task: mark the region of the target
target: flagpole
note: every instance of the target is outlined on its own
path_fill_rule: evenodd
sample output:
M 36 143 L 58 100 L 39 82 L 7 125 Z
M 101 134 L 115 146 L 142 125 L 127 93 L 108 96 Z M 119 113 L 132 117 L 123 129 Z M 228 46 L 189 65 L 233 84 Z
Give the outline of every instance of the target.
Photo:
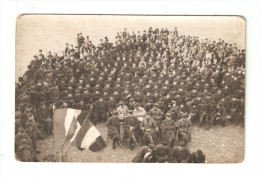
M 55 160 L 55 127 L 54 114 L 55 109 L 54 102 L 52 107 L 53 109 L 53 118 L 52 116 L 53 120 L 53 157 L 54 155 L 53 159 L 53 163 Z
M 68 150 L 67 150 L 67 152 L 65 153 L 65 156 L 67 156 L 67 153 L 69 152 L 70 149 L 70 150 L 73 144 L 75 143 L 75 140 L 77 137 L 79 132 L 76 134 L 75 139 L 73 140 L 73 142 L 71 142 L 71 144 Z M 87 118 L 88 119 L 88 117 L 91 111 L 91 109 L 86 117 L 84 120 L 82 124 L 84 124 Z M 80 131 L 80 130 L 79 130 Z
M 62 150 L 67 140 L 67 135 L 63 143 L 60 151 L 62 152 Z M 68 131 L 70 131 L 72 124 L 71 122 L 71 124 Z

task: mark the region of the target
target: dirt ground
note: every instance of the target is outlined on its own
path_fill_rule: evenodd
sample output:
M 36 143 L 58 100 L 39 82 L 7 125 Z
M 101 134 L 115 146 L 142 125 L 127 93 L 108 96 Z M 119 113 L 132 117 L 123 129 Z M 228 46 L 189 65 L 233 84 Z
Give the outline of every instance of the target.
M 205 154 L 207 163 L 238 163 L 243 161 L 244 157 L 244 127 L 237 125 L 230 125 L 226 127 L 214 127 L 208 130 L 202 129 L 194 126 L 192 130 L 192 140 L 189 144 L 189 148 L 191 152 L 201 149 Z M 117 147 L 115 151 L 112 148 L 111 140 L 109 140 L 107 147 L 100 151 L 95 153 L 88 150 L 80 151 L 76 147 L 72 146 L 67 154 L 67 161 L 72 162 L 98 162 L 121 163 L 127 163 L 131 162 L 136 153 L 140 148 L 140 146 L 131 151 L 127 144 L 121 147 Z M 38 141 L 37 146 L 37 150 L 42 152 L 36 157 L 41 161 L 43 157 L 53 153 L 53 141 L 52 137 L 46 138 L 48 139 Z M 107 139 L 107 130 L 104 124 L 98 124 L 97 127 L 100 132 L 105 140 Z M 63 141 L 62 140 L 55 142 L 55 150 L 56 152 L 60 151 Z M 65 154 L 71 144 L 65 144 L 63 148 L 63 154 Z

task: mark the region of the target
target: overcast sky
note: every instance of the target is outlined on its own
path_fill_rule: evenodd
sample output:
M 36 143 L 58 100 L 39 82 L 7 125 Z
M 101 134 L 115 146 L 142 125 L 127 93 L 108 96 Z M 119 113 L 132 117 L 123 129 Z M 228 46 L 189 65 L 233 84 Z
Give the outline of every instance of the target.
M 17 19 L 16 50 L 16 79 L 23 74 L 33 55 L 37 54 L 39 49 L 42 49 L 45 55 L 48 51 L 54 51 L 59 53 L 64 49 L 65 43 L 76 44 L 76 35 L 81 32 L 84 36 L 88 35 L 94 44 L 98 42 L 100 38 L 108 37 L 111 42 L 113 42 L 117 32 L 122 31 L 126 27 L 130 32 L 146 30 L 150 27 L 155 28 L 167 28 L 172 31 L 176 25 L 180 35 L 188 35 L 197 36 L 201 38 L 208 38 L 212 40 L 222 39 L 229 43 L 237 43 L 238 47 L 245 48 L 245 22 L 242 18 L 233 16 L 102 16 L 93 15 L 89 16 L 85 15 L 25 15 Z

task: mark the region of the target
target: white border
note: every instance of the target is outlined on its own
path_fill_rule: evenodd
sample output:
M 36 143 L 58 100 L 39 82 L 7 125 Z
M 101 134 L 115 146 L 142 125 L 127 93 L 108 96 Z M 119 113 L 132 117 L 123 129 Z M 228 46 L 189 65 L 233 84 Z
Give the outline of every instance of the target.
M 175 1 L 171 2 L 167 1 L 123 1 L 106 2 L 98 1 L 46 1 L 1 1 L 0 31 L 1 49 L 0 53 L 1 57 L 0 72 L 1 83 L 0 92 L 0 118 L 1 122 L 0 157 L 1 167 L 0 178 L 11 178 L 15 177 L 24 178 L 43 178 L 66 177 L 74 178 L 79 177 L 88 178 L 92 177 L 103 178 L 107 178 L 111 177 L 116 178 L 172 178 L 176 177 L 187 178 L 245 178 L 260 178 L 259 166 L 259 122 L 260 118 L 259 113 L 259 70 L 260 63 L 259 52 L 259 34 L 260 30 L 259 19 L 260 6 L 259 1 Z M 242 15 L 246 18 L 247 24 L 247 64 L 246 81 L 247 85 L 246 94 L 246 156 L 243 163 L 235 164 L 210 164 L 206 165 L 172 164 L 147 164 L 143 165 L 131 164 L 82 164 L 32 163 L 32 164 L 16 162 L 13 155 L 14 135 L 14 85 L 15 77 L 14 73 L 15 65 L 15 25 L 16 17 L 23 13 L 42 13 L 97 14 L 171 14 L 182 15 L 186 14 L 193 15 Z

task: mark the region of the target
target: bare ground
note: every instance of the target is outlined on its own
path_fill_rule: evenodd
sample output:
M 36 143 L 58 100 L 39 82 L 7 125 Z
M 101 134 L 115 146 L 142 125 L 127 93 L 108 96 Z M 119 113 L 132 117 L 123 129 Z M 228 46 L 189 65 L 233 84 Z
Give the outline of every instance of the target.
M 206 155 L 206 163 L 235 163 L 242 162 L 244 158 L 244 127 L 232 125 L 225 127 L 215 127 L 211 129 L 207 130 L 199 128 L 194 125 L 192 132 L 192 140 L 189 146 L 191 152 L 201 149 Z M 141 147 L 136 147 L 132 152 L 127 145 L 121 147 L 117 147 L 116 150 L 112 150 L 111 140 L 109 140 L 107 147 L 100 151 L 95 153 L 87 150 L 81 151 L 76 148 L 77 147 L 72 146 L 69 151 L 67 155 L 68 156 L 67 161 L 72 162 L 100 162 L 123 163 L 127 163 L 131 162 L 135 154 Z M 43 140 L 39 140 L 37 144 L 37 149 L 42 152 L 37 156 L 40 161 L 43 157 L 53 153 L 53 141 L 52 137 Z M 107 130 L 104 124 L 98 124 L 97 127 L 100 132 L 106 141 L 107 138 Z M 55 143 L 55 151 L 59 151 L 63 143 L 62 140 Z M 70 144 L 65 144 L 62 153 L 65 154 L 68 149 Z

